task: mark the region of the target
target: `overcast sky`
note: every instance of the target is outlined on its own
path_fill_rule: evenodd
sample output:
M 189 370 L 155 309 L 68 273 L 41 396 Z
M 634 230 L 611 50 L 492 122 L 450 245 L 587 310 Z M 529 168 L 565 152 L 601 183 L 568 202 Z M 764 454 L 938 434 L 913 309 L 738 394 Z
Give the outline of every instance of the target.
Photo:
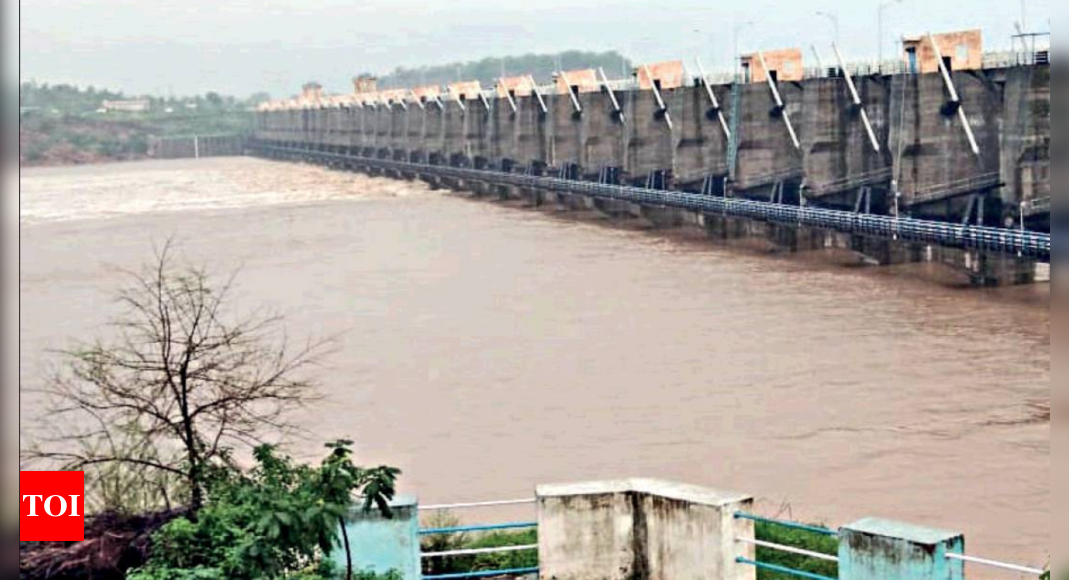
M 185 94 L 213 91 L 244 96 L 263 89 L 277 96 L 292 93 L 304 80 L 319 80 L 330 90 L 347 90 L 349 77 L 364 70 L 382 74 L 399 65 L 407 66 L 566 49 L 618 50 L 643 62 L 701 56 L 709 69 L 731 67 L 735 24 L 753 21 L 739 36 L 743 51 L 791 46 L 807 47 L 815 45 L 830 59 L 834 29 L 829 19 L 814 14 L 819 10 L 838 15 L 841 43 L 849 60 L 875 59 L 878 0 L 592 0 L 171 0 L 20 0 L 19 35 L 13 29 L 16 19 L 5 16 L 5 54 L 17 41 L 20 49 L 20 78 L 122 89 L 130 93 Z M 988 49 L 1008 48 L 1014 22 L 1021 18 L 1022 4 L 1016 0 L 904 0 L 885 11 L 885 57 L 895 54 L 894 39 L 901 35 L 981 27 Z M 1051 0 L 1024 0 L 1030 29 L 1049 31 Z M 2 0 L 7 12 L 15 3 Z

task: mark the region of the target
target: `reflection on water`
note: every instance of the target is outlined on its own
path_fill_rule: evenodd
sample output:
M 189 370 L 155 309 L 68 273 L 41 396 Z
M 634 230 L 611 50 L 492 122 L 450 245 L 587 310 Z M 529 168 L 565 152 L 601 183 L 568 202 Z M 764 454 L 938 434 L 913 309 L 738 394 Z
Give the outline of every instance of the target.
M 328 400 L 301 414 L 311 436 L 297 450 L 317 454 L 319 442 L 342 435 L 358 440 L 365 461 L 398 463 L 405 470 L 404 485 L 427 502 L 523 497 L 538 483 L 629 476 L 659 477 L 755 493 L 769 510 L 787 504 L 795 517 L 840 524 L 869 515 L 966 531 L 971 551 L 993 557 L 1043 562 L 1050 544 L 1050 286 L 981 291 L 942 287 L 878 269 L 845 269 L 787 257 L 767 257 L 704 243 L 559 219 L 545 214 L 447 198 L 406 184 L 249 160 L 35 172 L 23 176 L 24 209 L 22 243 L 20 370 L 24 386 L 37 378 L 50 349 L 97 330 L 108 314 L 116 270 L 146 260 L 153 240 L 176 234 L 188 256 L 224 271 L 241 266 L 240 291 L 249 308 L 265 303 L 286 313 L 294 335 L 342 335 L 340 350 L 320 377 Z M 77 200 L 78 211 L 56 207 L 69 195 Z M 24 398 L 22 413 L 41 412 Z

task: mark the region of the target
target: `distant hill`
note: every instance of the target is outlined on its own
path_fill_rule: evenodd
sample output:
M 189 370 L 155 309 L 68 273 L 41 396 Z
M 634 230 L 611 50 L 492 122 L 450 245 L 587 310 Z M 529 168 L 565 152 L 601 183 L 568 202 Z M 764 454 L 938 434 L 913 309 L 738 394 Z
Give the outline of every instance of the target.
M 259 95 L 249 99 L 238 99 L 213 93 L 186 98 L 136 97 L 147 104 L 146 110 L 101 112 L 104 101 L 123 101 L 135 98 L 116 91 L 61 85 L 23 83 L 19 88 L 19 162 L 21 166 L 77 164 L 142 159 L 149 155 L 149 146 L 153 138 L 183 135 L 233 134 L 247 132 L 252 126 L 252 108 L 268 96 Z
M 412 68 L 399 67 L 390 73 L 379 78 L 379 88 L 405 88 L 423 85 L 442 85 L 458 81 L 478 80 L 485 87 L 491 86 L 501 77 L 503 67 L 506 76 L 532 74 L 540 82 L 548 82 L 558 68 L 565 70 L 602 67 L 610 78 L 618 78 L 625 69 L 630 75 L 631 60 L 616 51 L 602 52 L 567 51 L 557 54 L 534 54 L 496 58 L 485 58 L 478 61 Z

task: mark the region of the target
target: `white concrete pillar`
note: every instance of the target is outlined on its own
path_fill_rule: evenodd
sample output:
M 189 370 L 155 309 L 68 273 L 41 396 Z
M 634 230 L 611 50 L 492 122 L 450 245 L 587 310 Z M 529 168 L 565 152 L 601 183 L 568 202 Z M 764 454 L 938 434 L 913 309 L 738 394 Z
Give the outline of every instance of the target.
M 538 490 L 540 575 L 543 580 L 755 580 L 756 570 L 736 562 L 738 557 L 753 559 L 753 546 L 736 542 L 739 537 L 750 539 L 754 537 L 754 523 L 734 518 L 738 511 L 751 511 L 753 501 L 750 496 L 655 480 L 633 479 L 573 484 L 540 486 Z

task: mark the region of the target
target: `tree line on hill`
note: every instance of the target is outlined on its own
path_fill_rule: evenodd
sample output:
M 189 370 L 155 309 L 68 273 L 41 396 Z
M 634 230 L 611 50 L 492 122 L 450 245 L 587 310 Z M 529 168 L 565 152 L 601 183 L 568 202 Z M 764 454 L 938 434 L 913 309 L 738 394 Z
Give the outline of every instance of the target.
M 215 92 L 183 97 L 150 95 L 129 95 L 121 91 L 103 89 L 92 86 L 84 87 L 68 84 L 53 84 L 30 81 L 19 84 L 19 105 L 21 111 L 34 111 L 55 115 L 89 115 L 99 113 L 105 101 L 144 100 L 148 105 L 147 115 L 193 111 L 212 112 L 235 110 L 248 110 L 271 98 L 267 93 L 258 93 L 244 99 Z
M 547 82 L 556 71 L 592 68 L 603 68 L 610 78 L 619 77 L 624 71 L 629 76 L 632 66 L 631 60 L 616 51 L 600 52 L 566 51 L 555 54 L 531 54 L 519 56 L 489 57 L 477 61 L 410 68 L 398 67 L 378 80 L 381 88 L 403 88 L 427 85 L 443 85 L 459 81 L 477 80 L 485 87 L 493 86 L 502 76 L 532 75 L 540 82 Z
M 246 133 L 251 129 L 255 106 L 271 97 L 263 93 L 246 98 L 238 98 L 213 92 L 190 97 L 131 96 L 119 91 L 69 85 L 26 82 L 18 86 L 19 106 L 19 163 L 23 166 L 80 164 L 144 159 L 149 156 L 152 141 L 157 138 L 179 136 Z M 144 110 L 103 110 L 105 101 L 122 101 L 143 100 L 146 106 Z

